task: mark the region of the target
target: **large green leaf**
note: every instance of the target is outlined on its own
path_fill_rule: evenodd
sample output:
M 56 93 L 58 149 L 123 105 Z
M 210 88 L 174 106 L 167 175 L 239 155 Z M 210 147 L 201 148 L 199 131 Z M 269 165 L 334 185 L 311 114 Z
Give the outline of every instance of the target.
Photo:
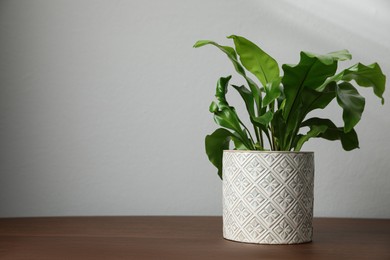
M 238 62 L 236 53 L 234 49 L 235 48 L 233 48 L 229 46 L 223 46 L 213 41 L 207 40 L 200 40 L 195 43 L 193 47 L 196 48 L 201 47 L 207 45 L 212 45 L 216 47 L 226 54 L 233 64 L 237 72 L 241 75 L 246 76 L 245 74 L 245 70 L 244 69 L 239 62 Z
M 312 57 L 310 58 L 315 58 L 319 59 L 322 63 L 329 65 L 330 65 L 335 61 L 341 61 L 350 60 L 352 57 L 348 50 L 344 49 L 345 50 L 341 50 L 329 53 L 324 55 L 312 53 L 310 52 L 305 52 L 307 56 Z
M 214 111 L 214 118 L 215 122 L 219 125 L 238 132 L 243 132 L 240 125 L 238 118 L 237 120 L 236 112 L 232 109 L 228 107 L 226 107 L 222 108 L 218 107 L 218 111 Z
M 249 139 L 246 131 L 242 129 L 242 125 L 246 130 L 246 128 L 241 121 L 238 116 L 234 108 L 229 105 L 226 99 L 226 94 L 228 89 L 229 81 L 231 78 L 231 76 L 225 77 L 227 78 L 222 77 L 218 80 L 216 90 L 216 98 L 218 102 L 212 102 L 210 106 L 210 112 L 214 113 L 214 119 L 217 124 L 232 130 L 237 133 L 240 137 L 242 141 L 248 149 L 254 149 L 252 142 Z
M 281 85 L 280 87 L 281 79 L 282 78 L 277 78 L 277 79 L 272 81 L 272 82 L 267 83 L 264 89 L 266 94 L 263 99 L 262 102 L 262 107 L 265 107 L 272 103 L 275 100 L 282 94 Z
M 321 91 L 331 82 L 347 81 L 355 80 L 357 84 L 363 87 L 372 87 L 375 94 L 377 96 L 381 99 L 383 105 L 384 101 L 383 94 L 385 90 L 386 76 L 382 72 L 380 66 L 376 63 L 368 65 L 360 64 L 362 63 L 358 63 L 348 68 L 333 76 L 328 78 L 324 83 L 317 88 L 318 91 Z
M 252 93 L 244 86 L 240 86 L 232 85 L 233 88 L 237 90 L 240 95 L 243 99 L 249 115 L 250 117 L 254 117 L 256 116 L 255 112 L 254 99 Z
M 229 149 L 229 144 L 231 140 L 232 140 L 237 150 L 247 150 L 247 149 L 240 139 L 240 137 L 235 133 L 222 128 L 219 128 L 210 135 L 207 135 L 205 139 L 205 147 L 206 153 L 210 161 L 218 170 L 218 175 L 221 179 L 223 178 L 222 173 L 222 167 L 223 151 Z
M 237 55 L 235 50 L 232 47 L 219 45 L 219 44 L 213 41 L 205 40 L 200 40 L 195 43 L 194 47 L 196 48 L 207 45 L 212 45 L 216 47 L 226 54 L 228 58 L 229 58 L 238 74 L 240 74 L 246 81 L 253 94 L 254 99 L 258 107 L 260 107 L 261 103 L 261 95 L 259 87 L 256 84 L 253 80 L 248 77 L 247 76 L 245 70 L 237 59 Z
M 277 63 L 275 59 L 270 56 L 261 49 L 255 44 L 243 37 L 234 35 L 227 37 L 233 39 L 237 53 L 240 57 L 240 59 L 244 67 L 249 71 L 254 74 L 263 85 L 264 87 L 267 83 L 271 82 L 279 77 L 279 68 Z
M 261 116 L 256 116 L 255 112 L 254 111 L 254 105 L 253 98 L 251 94 L 248 89 L 244 86 L 240 86 L 240 87 L 233 85 L 232 85 L 239 93 L 243 99 L 244 101 L 250 117 L 251 122 L 256 126 L 257 126 L 266 131 L 267 127 L 271 121 L 273 117 L 273 115 L 272 111 L 268 111 L 264 113 L 263 112 Z M 280 91 L 279 94 L 280 96 Z
M 267 112 L 260 116 L 253 118 L 253 121 L 256 121 L 254 122 L 260 124 L 264 126 L 268 126 L 269 124 L 272 120 L 273 119 L 273 115 L 272 111 L 267 111 Z
M 311 124 L 310 129 L 306 134 L 307 135 L 300 135 L 300 137 L 297 142 L 294 148 L 294 151 L 300 151 L 302 147 L 303 144 L 311 138 L 316 137 L 327 130 L 328 126 L 324 125 L 312 125 Z
M 215 96 L 218 102 L 216 103 L 212 102 L 210 106 L 210 111 L 214 113 L 214 118 L 216 122 L 220 125 L 235 131 L 239 133 L 244 132 L 240 125 L 240 121 L 236 113 L 234 108 L 229 105 L 226 99 L 226 94 L 228 90 L 229 83 L 231 76 L 226 77 L 221 77 L 217 83 L 216 92 Z
M 303 116 L 305 116 L 310 112 L 316 109 L 324 109 L 336 96 L 336 85 L 338 85 L 334 82 L 331 82 L 320 92 L 312 89 L 306 88 L 303 90 L 302 95 L 303 111 L 304 109 Z
M 301 124 L 301 128 L 307 126 L 311 128 L 315 126 L 326 126 L 326 130 L 322 133 L 318 134 L 317 137 L 322 138 L 333 141 L 334 140 L 340 140 L 344 150 L 349 151 L 354 149 L 359 148 L 359 143 L 357 135 L 354 129 L 346 133 L 344 131 L 343 127 L 337 127 L 331 120 L 327 119 L 318 118 L 314 117 L 316 118 L 311 118 L 305 121 Z
M 347 132 L 351 131 L 355 125 L 359 122 L 364 109 L 365 103 L 365 98 L 360 95 L 354 86 L 347 82 L 343 82 L 337 85 L 336 89 L 337 99 L 338 104 L 343 108 L 344 131 Z
M 302 101 L 302 96 L 301 94 L 304 88 L 314 89 L 322 84 L 328 77 L 333 76 L 336 71 L 337 67 L 337 61 L 333 61 L 332 63 L 328 64 L 328 60 L 324 58 L 320 59 L 316 57 L 312 54 L 308 55 L 306 52 L 301 52 L 300 62 L 296 65 L 288 65 L 286 64 L 282 66 L 284 73 L 282 81 L 284 88 L 284 92 L 286 97 L 286 101 L 285 106 L 283 113 L 286 120 L 292 112 L 296 111 L 296 109 Z M 325 59 L 326 63 L 323 62 Z
M 383 105 L 384 101 L 383 94 L 385 90 L 386 76 L 382 72 L 380 66 L 376 63 L 367 66 L 363 64 L 359 63 L 355 65 L 344 71 L 343 75 L 342 80 L 347 81 L 355 80 L 357 84 L 363 87 L 373 87 L 374 92 L 381 100 Z
M 210 161 L 218 170 L 218 174 L 221 179 L 222 179 L 222 164 L 223 150 L 228 150 L 230 141 L 233 134 L 229 131 L 225 129 L 221 128 L 219 128 L 210 135 L 207 135 L 205 139 L 205 147 L 206 153 Z
M 294 139 L 298 132 L 300 124 L 310 110 L 321 107 L 326 104 L 326 105 L 334 98 L 329 95 L 324 96 L 318 101 L 321 95 L 312 95 L 316 93 L 310 90 L 315 90 L 324 83 L 326 79 L 334 75 L 337 69 L 337 61 L 349 58 L 349 52 L 343 49 L 342 51 L 334 52 L 324 55 L 318 55 L 306 52 L 301 52 L 300 57 L 300 62 L 296 65 L 283 65 L 284 77 L 283 75 L 282 83 L 284 87 L 285 101 L 285 105 L 283 109 L 283 115 L 286 121 L 286 127 L 284 145 L 283 149 L 290 150 Z M 317 106 L 315 102 L 321 102 L 322 104 Z M 311 95 L 309 100 L 305 99 Z

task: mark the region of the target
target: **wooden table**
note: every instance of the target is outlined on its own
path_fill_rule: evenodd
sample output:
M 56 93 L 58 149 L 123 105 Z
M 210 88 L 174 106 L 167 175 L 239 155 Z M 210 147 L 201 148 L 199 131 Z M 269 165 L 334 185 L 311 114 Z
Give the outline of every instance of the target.
M 337 259 L 390 259 L 390 220 L 315 218 L 314 223 L 314 239 L 312 243 L 297 245 L 257 245 L 240 243 L 228 241 L 222 238 L 222 217 L 53 217 L 51 218 L 0 218 L 0 259 L 37 259 L 41 260 L 48 259 L 176 259 L 186 260 L 191 259 L 324 259 L 330 260 Z

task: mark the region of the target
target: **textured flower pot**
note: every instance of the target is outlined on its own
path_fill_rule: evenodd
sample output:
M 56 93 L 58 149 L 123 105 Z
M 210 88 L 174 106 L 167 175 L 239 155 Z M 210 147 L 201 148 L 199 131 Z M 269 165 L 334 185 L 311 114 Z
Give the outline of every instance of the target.
M 250 151 L 235 151 L 224 151 L 223 156 L 223 235 L 225 239 L 241 242 L 263 244 L 293 244 L 309 242 L 312 240 L 313 196 L 314 176 L 314 152 L 272 152 Z

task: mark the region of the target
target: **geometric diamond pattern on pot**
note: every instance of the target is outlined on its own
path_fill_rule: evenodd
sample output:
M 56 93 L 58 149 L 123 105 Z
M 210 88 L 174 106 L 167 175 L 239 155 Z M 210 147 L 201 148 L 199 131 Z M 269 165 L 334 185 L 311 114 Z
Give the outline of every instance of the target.
M 243 203 L 239 203 L 235 208 L 233 212 L 234 217 L 237 219 L 239 223 L 242 223 L 250 217 L 251 217 L 251 214 L 249 210 L 245 207 Z
M 274 169 L 279 175 L 281 177 L 285 180 L 292 176 L 295 169 L 293 166 L 294 164 L 290 162 L 288 157 L 287 157 L 282 160 L 280 160 Z
M 281 220 L 273 229 L 273 231 L 282 239 L 286 239 L 293 234 L 293 227 L 285 220 Z
M 290 220 L 294 223 L 295 223 L 295 226 L 298 226 L 302 220 L 304 215 L 303 212 L 303 211 L 299 203 L 297 202 L 295 202 L 294 206 L 288 211 L 287 215 Z
M 275 198 L 276 203 L 277 202 L 281 209 L 286 210 L 294 203 L 294 199 L 290 193 L 285 189 L 282 189 Z
M 273 193 L 281 184 L 281 183 L 276 180 L 273 176 L 268 174 L 261 180 L 260 184 L 261 186 L 269 195 Z
M 301 194 L 304 188 L 304 182 L 300 176 L 299 175 L 295 175 L 290 182 L 287 183 L 288 186 L 295 191 L 296 194 Z
M 261 223 L 257 218 L 253 218 L 253 219 L 249 221 L 247 225 L 245 226 L 245 230 L 248 235 L 248 237 L 252 237 L 253 239 L 257 239 L 264 235 L 266 231 L 268 230 L 264 228 Z
M 241 174 L 244 172 L 238 172 L 233 181 L 234 186 L 233 184 L 232 186 L 233 188 L 234 189 L 239 192 L 243 192 L 251 185 L 251 181 L 244 175 L 246 174 Z
M 281 215 L 275 208 L 273 204 L 269 203 L 262 209 L 262 211 L 258 213 L 264 221 L 269 225 L 266 226 L 269 226 L 273 224 L 277 218 L 279 218 Z
M 231 185 L 228 185 L 224 190 L 223 199 L 224 197 L 224 203 L 228 203 L 230 205 L 234 205 L 237 201 L 238 203 L 238 198 Z
M 265 164 L 257 157 L 253 157 L 255 158 L 251 158 L 251 159 L 244 167 L 252 178 L 253 181 L 259 180 L 258 179 L 263 173 L 263 172 L 267 170 L 267 168 L 263 166 Z
M 234 151 L 224 151 L 223 156 L 223 234 L 226 239 L 237 241 L 264 244 L 291 244 L 311 241 L 312 235 L 313 200 L 314 176 L 314 153 L 296 152 L 272 152 L 242 151 L 236 150 Z
M 268 153 L 270 154 L 264 154 L 263 158 L 264 158 L 267 163 L 268 161 L 268 165 L 272 165 L 272 164 L 276 159 L 278 155 L 273 153 Z
M 251 206 L 255 209 L 257 209 L 265 200 L 266 202 L 266 196 L 261 193 L 258 187 L 254 186 L 247 194 L 248 195 L 244 197 L 244 200 Z
M 274 233 L 267 233 L 265 237 L 261 240 L 263 240 L 265 244 L 278 244 L 278 240 L 276 236 L 275 237 Z

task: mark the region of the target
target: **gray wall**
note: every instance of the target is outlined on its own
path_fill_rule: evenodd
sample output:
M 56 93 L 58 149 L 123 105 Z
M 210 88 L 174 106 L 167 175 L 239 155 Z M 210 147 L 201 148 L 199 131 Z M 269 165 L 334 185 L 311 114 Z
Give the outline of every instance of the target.
M 384 73 L 390 76 L 390 3 L 384 0 L 348 1 L 253 1 L 244 0 L 188 1 L 176 0 L 154 1 L 84 1 L 19 0 L 0 2 L 0 138 L 1 142 L 0 163 L 0 216 L 107 215 L 221 215 L 221 183 L 204 153 L 204 136 L 216 128 L 208 109 L 218 77 L 235 73 L 225 56 L 212 47 L 193 50 L 192 45 L 197 39 L 212 39 L 225 44 L 231 43 L 224 37 L 231 34 L 243 35 L 258 43 L 281 63 L 298 63 L 300 49 L 320 53 L 346 48 L 354 55 L 353 61 L 345 63 L 342 68 L 359 61 L 367 64 L 376 61 L 382 65 Z M 388 132 L 390 128 L 390 94 L 385 92 L 386 105 L 382 106 L 370 89 L 361 91 L 367 98 L 366 110 L 358 129 L 361 149 L 345 153 L 338 142 L 312 141 L 304 149 L 316 151 L 315 216 L 370 217 L 390 217 L 390 153 Z M 329 116 L 340 123 L 340 111 L 336 105 L 315 115 Z M 243 108 L 237 96 L 232 95 L 233 103 L 237 104 L 240 112 Z

